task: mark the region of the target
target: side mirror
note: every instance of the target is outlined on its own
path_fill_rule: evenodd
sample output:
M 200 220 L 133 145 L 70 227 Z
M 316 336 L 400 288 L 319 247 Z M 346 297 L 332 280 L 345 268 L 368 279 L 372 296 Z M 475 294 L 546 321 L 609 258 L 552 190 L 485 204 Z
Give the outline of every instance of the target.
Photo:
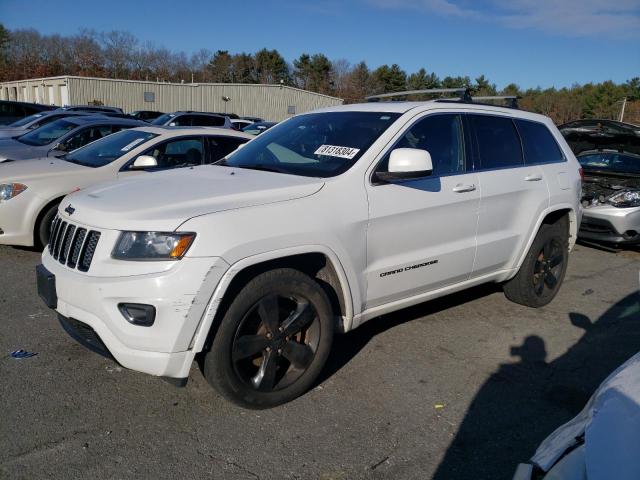
M 430 154 L 427 150 L 408 148 L 397 148 L 391 152 L 388 164 L 388 172 L 377 172 L 377 177 L 381 180 L 389 182 L 396 180 L 416 179 L 431 175 L 433 171 L 432 159 Z
M 133 169 L 141 169 L 157 167 L 158 165 L 157 159 L 151 156 L 147 155 L 139 155 L 136 159 L 130 168 Z
M 167 125 L 169 126 L 176 126 L 176 123 L 174 122 L 172 122 Z
M 52 148 L 52 150 L 63 152 L 66 152 L 67 150 L 67 146 L 63 143 L 56 143 Z

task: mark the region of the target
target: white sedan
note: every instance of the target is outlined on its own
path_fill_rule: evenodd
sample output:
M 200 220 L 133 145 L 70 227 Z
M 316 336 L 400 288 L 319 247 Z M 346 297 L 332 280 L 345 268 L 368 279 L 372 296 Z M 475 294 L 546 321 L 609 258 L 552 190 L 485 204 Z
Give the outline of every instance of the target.
M 202 127 L 180 128 L 170 128 L 149 126 L 125 130 L 96 141 L 69 153 L 60 158 L 44 158 L 3 164 L 0 170 L 0 244 L 44 247 L 48 241 L 51 222 L 63 197 L 70 193 L 104 181 L 120 179 L 149 172 L 208 164 L 220 159 L 254 137 L 248 134 L 227 129 Z

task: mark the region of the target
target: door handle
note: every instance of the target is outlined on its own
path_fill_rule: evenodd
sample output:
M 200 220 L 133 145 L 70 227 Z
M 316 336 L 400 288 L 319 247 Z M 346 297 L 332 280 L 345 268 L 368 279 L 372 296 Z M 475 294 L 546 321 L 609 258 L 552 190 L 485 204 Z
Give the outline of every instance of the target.
M 530 174 L 532 175 L 528 175 L 523 179 L 526 181 L 539 181 L 543 178 L 541 174 Z
M 476 188 L 475 184 L 458 184 L 451 190 L 454 192 L 459 193 L 470 192 L 475 190 Z

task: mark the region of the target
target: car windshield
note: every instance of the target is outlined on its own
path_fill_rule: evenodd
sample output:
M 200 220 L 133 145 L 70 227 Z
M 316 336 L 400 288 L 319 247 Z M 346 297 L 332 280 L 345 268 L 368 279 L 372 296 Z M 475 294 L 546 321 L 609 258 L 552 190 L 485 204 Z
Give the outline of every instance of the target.
M 175 116 L 176 115 L 170 114 L 163 114 L 152 121 L 151 124 L 156 125 L 163 125 L 165 124 Z
M 581 165 L 588 170 L 592 170 L 609 171 L 619 173 L 625 173 L 640 174 L 640 156 L 622 153 L 604 152 L 599 152 L 590 154 L 580 155 L 578 159 Z
M 17 140 L 22 143 L 33 146 L 42 146 L 50 144 L 78 126 L 77 124 L 61 119 L 48 124 L 17 137 Z
M 158 136 L 159 135 L 143 131 L 131 130 L 124 130 L 114 134 L 104 137 L 85 146 L 75 150 L 64 156 L 63 159 L 69 162 L 95 168 L 104 166 L 108 164 L 137 147 Z
M 37 113 L 30 115 L 8 125 L 10 127 L 22 127 L 44 116 L 44 114 L 40 113 Z
M 329 112 L 302 115 L 293 118 L 268 130 L 217 164 L 243 168 L 272 171 L 289 174 L 316 177 L 329 177 L 341 174 L 350 168 L 374 142 L 401 114 L 395 113 L 365 112 Z

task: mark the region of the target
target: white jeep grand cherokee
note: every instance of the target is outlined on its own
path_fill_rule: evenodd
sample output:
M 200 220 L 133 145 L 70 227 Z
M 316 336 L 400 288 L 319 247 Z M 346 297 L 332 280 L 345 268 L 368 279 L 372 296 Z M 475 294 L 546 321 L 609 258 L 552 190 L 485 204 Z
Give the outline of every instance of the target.
M 54 221 L 52 239 L 37 270 L 40 296 L 57 312 L 64 328 L 83 343 L 116 359 L 122 366 L 185 383 L 196 354 L 202 353 L 204 375 L 219 392 L 235 403 L 252 408 L 265 408 L 289 401 L 305 392 L 314 382 L 329 355 L 334 331 L 346 332 L 379 315 L 486 282 L 501 282 L 509 300 L 536 308 L 553 300 L 563 279 L 581 215 L 579 163 L 549 118 L 508 108 L 449 101 L 413 103 L 395 102 L 340 106 L 297 116 L 271 129 L 214 165 L 195 167 L 96 186 L 65 197 Z

